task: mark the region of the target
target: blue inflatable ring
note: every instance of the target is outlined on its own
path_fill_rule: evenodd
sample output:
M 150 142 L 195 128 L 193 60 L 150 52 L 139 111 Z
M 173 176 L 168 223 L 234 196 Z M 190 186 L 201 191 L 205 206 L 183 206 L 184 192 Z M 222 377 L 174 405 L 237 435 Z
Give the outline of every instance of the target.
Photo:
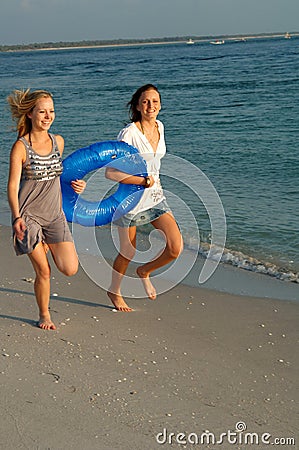
M 63 172 L 61 176 L 61 185 L 63 205 L 64 212 L 68 221 L 85 226 L 100 226 L 105 225 L 125 214 L 135 207 L 141 198 L 143 193 L 144 187 L 140 185 L 126 184 L 120 183 L 117 191 L 108 197 L 97 202 L 93 202 L 85 200 L 75 193 L 70 184 L 72 180 L 83 179 L 85 175 L 102 167 L 107 166 L 117 169 L 132 175 L 147 176 L 147 170 L 146 163 L 136 148 L 122 141 L 105 141 L 95 143 L 74 152 L 65 158 L 63 162 Z

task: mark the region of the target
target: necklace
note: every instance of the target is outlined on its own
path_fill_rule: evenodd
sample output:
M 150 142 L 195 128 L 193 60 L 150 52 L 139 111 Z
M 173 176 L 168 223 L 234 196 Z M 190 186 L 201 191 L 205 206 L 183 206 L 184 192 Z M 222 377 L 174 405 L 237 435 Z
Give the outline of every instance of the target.
M 153 144 L 157 144 L 159 140 L 159 136 L 158 134 L 158 139 L 156 138 L 155 140 L 154 136 L 157 130 L 158 133 L 158 125 L 156 121 L 155 124 L 155 125 L 151 134 L 150 135 L 147 131 L 146 133 L 143 127 L 142 123 L 140 120 L 140 125 L 142 133 L 146 136 L 149 142 Z M 147 133 L 147 135 L 145 134 Z

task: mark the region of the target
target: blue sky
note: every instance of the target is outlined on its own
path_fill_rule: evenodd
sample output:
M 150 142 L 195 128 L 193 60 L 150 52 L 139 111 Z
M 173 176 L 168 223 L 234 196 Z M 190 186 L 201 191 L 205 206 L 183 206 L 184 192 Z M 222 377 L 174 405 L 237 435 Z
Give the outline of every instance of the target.
M 191 36 L 238 34 L 249 34 L 274 32 L 299 31 L 299 0 L 2 0 L 1 4 L 0 25 L 0 45 L 39 42 L 75 41 L 99 39 L 113 39 Z

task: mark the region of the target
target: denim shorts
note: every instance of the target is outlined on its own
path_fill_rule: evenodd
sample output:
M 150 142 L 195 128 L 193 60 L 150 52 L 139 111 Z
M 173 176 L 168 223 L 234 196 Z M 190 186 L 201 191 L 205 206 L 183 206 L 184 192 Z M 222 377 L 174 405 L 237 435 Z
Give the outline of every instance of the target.
M 125 215 L 113 222 L 114 224 L 119 226 L 125 228 L 136 226 L 141 226 L 152 222 L 157 219 L 162 215 L 166 213 L 171 213 L 171 210 L 165 199 L 163 200 L 153 207 L 147 210 L 138 213 L 134 215 L 129 213 Z

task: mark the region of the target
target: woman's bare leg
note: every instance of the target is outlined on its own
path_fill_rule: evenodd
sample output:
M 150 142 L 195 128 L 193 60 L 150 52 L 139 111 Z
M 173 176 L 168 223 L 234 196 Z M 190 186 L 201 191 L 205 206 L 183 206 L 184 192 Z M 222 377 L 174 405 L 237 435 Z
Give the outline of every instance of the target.
M 154 300 L 156 299 L 156 291 L 149 278 L 151 273 L 161 267 L 169 263 L 178 257 L 183 248 L 183 242 L 182 237 L 176 222 L 172 214 L 170 213 L 165 213 L 153 222 L 152 225 L 163 233 L 166 241 L 166 245 L 163 251 L 153 260 L 137 268 L 137 274 L 141 279 L 149 299 Z
M 118 311 L 127 312 L 133 311 L 131 310 L 133 309 L 129 307 L 123 298 L 121 292 L 121 283 L 126 272 L 130 262 L 134 256 L 136 248 L 136 227 L 132 227 L 126 228 L 118 227 L 119 238 L 120 242 L 120 251 L 113 263 L 112 277 L 111 284 L 107 293 L 114 306 Z
M 67 276 L 72 276 L 78 271 L 78 259 L 74 245 L 72 242 L 64 242 L 53 244 L 47 244 L 47 247 L 41 241 L 35 248 L 32 253 L 28 255 L 34 268 L 36 275 L 34 286 L 35 293 L 40 315 L 38 326 L 43 329 L 56 329 L 55 325 L 52 321 L 49 311 L 50 291 L 50 281 L 51 269 L 47 257 L 45 247 L 50 249 L 54 261 L 58 269 Z
M 67 276 L 72 276 L 76 274 L 78 269 L 78 258 L 75 247 L 73 242 L 59 242 L 61 243 L 47 244 L 50 250 L 55 264 L 60 272 Z
M 51 329 L 55 330 L 56 328 L 55 324 L 52 322 L 51 317 L 49 312 L 50 290 L 50 279 L 51 271 L 42 242 L 35 247 L 32 253 L 28 255 L 30 259 L 36 274 L 34 285 L 34 289 L 37 303 L 39 310 L 39 317 L 38 326 L 43 329 L 49 330 Z

